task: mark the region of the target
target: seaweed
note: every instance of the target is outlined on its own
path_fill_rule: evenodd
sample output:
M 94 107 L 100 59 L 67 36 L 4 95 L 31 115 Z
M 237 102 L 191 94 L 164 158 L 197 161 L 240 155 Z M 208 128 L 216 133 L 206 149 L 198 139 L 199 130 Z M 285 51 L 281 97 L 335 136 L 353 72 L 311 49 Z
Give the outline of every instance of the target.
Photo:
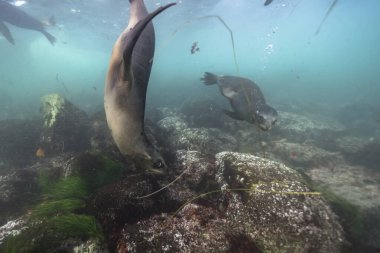
M 76 162 L 75 166 L 78 167 L 78 175 L 84 180 L 87 187 L 89 191 L 92 191 L 106 185 L 116 181 L 122 177 L 123 173 L 123 166 L 118 162 L 104 155 L 86 153 L 79 158 Z
M 54 176 L 45 171 L 39 173 L 39 177 L 38 181 L 40 186 L 43 199 L 43 202 L 34 207 L 30 212 L 25 229 L 13 236 L 9 236 L 0 248 L 0 252 L 57 252 L 59 248 L 64 247 L 70 248 L 70 243 L 64 243 L 69 239 L 74 241 L 74 243 L 83 240 L 94 239 L 99 242 L 104 241 L 104 237 L 101 227 L 93 216 L 77 213 L 86 207 L 86 199 L 90 196 L 89 185 L 91 185 L 84 176 L 74 175 L 58 180 L 54 180 Z

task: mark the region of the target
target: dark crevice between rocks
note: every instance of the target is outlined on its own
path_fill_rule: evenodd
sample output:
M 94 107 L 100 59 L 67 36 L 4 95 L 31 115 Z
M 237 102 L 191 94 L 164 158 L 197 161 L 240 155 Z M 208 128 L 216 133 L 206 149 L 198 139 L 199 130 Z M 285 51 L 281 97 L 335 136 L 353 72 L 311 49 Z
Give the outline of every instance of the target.
M 226 235 L 228 242 L 229 240 L 230 247 L 226 253 L 262 253 L 263 251 L 259 248 L 257 244 L 245 234 L 241 233 L 236 233 L 238 234 L 228 234 Z

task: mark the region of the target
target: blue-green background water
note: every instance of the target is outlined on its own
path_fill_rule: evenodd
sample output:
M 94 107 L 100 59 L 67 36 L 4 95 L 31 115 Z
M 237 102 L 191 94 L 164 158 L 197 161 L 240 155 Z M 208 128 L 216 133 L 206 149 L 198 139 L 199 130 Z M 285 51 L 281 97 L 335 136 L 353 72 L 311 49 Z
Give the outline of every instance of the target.
M 328 0 L 276 0 L 265 8 L 262 0 L 198 0 L 182 0 L 177 5 L 155 19 L 156 39 L 156 51 L 148 94 L 148 106 L 178 105 L 186 99 L 220 96 L 213 87 L 204 87 L 199 80 L 205 71 L 244 76 L 256 81 L 261 87 L 268 101 L 275 104 L 279 101 L 301 101 L 331 104 L 368 103 L 376 104 L 380 95 L 379 79 L 380 47 L 379 13 L 380 2 L 376 0 L 361 1 L 351 0 L 340 0 L 324 24 L 319 35 L 315 35 L 316 30 L 332 2 Z M 9 26 L 17 44 L 13 46 L 0 36 L 0 97 L 1 118 L 38 116 L 39 98 L 47 93 L 58 92 L 86 111 L 93 112 L 102 109 L 104 80 L 110 53 L 114 42 L 128 21 L 128 0 L 54 1 L 33 0 L 19 7 L 33 16 L 43 19 L 53 15 L 58 25 L 47 30 L 57 38 L 56 46 L 52 46 L 41 33 Z M 233 31 L 238 67 L 235 64 L 229 31 L 215 18 L 197 19 L 206 15 L 219 15 Z M 145 0 L 147 6 L 150 11 L 169 1 Z M 189 48 L 196 40 L 201 50 L 192 55 Z
M 317 35 L 317 29 L 334 0 L 273 0 L 272 4 L 265 8 L 263 0 L 180 0 L 177 5 L 167 10 L 154 19 L 156 34 L 156 51 L 147 95 L 148 117 L 159 111 L 150 109 L 160 107 L 178 108 L 187 104 L 191 115 L 194 108 L 198 110 L 194 114 L 202 114 L 208 102 L 196 107 L 194 101 L 216 101 L 229 109 L 228 103 L 215 86 L 204 86 L 200 79 L 206 71 L 217 74 L 242 76 L 255 81 L 261 88 L 269 104 L 279 111 L 279 122 L 271 131 L 259 132 L 246 122 L 228 120 L 219 133 L 239 142 L 235 151 L 264 155 L 266 146 L 274 154 L 273 159 L 288 162 L 293 169 L 301 169 L 313 180 L 327 184 L 326 188 L 341 197 L 347 199 L 367 212 L 359 236 L 349 229 L 356 224 L 348 214 L 348 228 L 343 219 L 348 239 L 358 237 L 361 242 L 355 244 L 373 249 L 361 252 L 379 252 L 379 214 L 380 95 L 380 0 L 339 0 Z M 22 29 L 8 24 L 16 43 L 12 45 L 0 35 L 0 124 L 11 130 L 12 122 L 4 119 L 29 119 L 40 118 L 40 97 L 52 93 L 58 93 L 91 115 L 103 111 L 104 81 L 113 44 L 128 23 L 129 15 L 129 0 L 29 0 L 17 2 L 22 10 L 39 19 L 55 18 L 56 25 L 45 29 L 58 39 L 54 46 L 39 32 Z M 3 138 L 0 151 L 8 151 L 21 160 L 22 153 L 12 152 L 20 148 L 34 158 L 34 152 L 38 149 L 21 136 L 14 147 L 9 147 L 13 137 L 20 134 L 30 137 L 24 130 L 9 132 L 10 138 Z M 210 115 L 215 119 L 222 114 L 204 112 L 205 117 L 198 117 L 199 127 L 217 127 L 225 118 L 220 119 L 214 124 L 204 124 Z M 149 12 L 170 1 L 145 0 Z M 94 116 L 93 135 L 97 137 L 96 126 L 102 131 L 101 125 Z M 214 15 L 223 19 L 233 33 L 234 49 L 229 30 Z M 0 157 L 0 169 L 8 167 L 6 157 Z M 195 41 L 201 50 L 193 54 L 189 51 Z M 165 110 L 170 113 L 186 114 L 185 110 Z M 190 127 L 192 118 L 186 115 Z M 32 162 L 41 161 L 36 157 Z M 108 130 L 104 121 L 104 131 Z M 226 138 L 219 142 L 228 142 Z M 354 246 L 352 252 L 358 252 Z M 173 155 L 176 150 L 169 150 Z

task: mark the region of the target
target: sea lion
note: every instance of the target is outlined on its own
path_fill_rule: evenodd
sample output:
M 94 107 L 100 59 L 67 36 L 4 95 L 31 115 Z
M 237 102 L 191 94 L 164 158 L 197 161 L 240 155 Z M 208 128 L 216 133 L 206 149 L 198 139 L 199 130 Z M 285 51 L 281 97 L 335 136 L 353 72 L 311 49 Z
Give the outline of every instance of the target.
M 149 14 L 144 4 L 143 0 L 130 0 L 130 16 L 128 25 L 118 38 L 113 48 L 112 52 L 105 84 L 105 89 L 104 102 L 107 122 L 114 140 L 120 152 L 134 161 L 138 167 L 154 173 L 160 173 L 162 168 L 166 167 L 164 160 L 160 154 L 148 139 L 144 130 L 144 120 L 146 93 L 149 80 L 154 52 L 155 38 L 153 26 L 150 21 L 157 15 L 166 9 L 176 4 L 171 3 L 159 8 L 153 12 Z
M 217 84 L 218 85 L 223 96 L 228 99 L 233 110 L 233 112 L 225 110 L 222 111 L 232 118 L 239 120 L 244 120 L 250 123 L 258 125 L 260 129 L 266 131 L 272 128 L 272 126 L 277 122 L 277 111 L 266 103 L 265 99 L 260 89 L 257 84 L 250 80 L 245 78 L 232 76 L 218 76 L 208 72 L 206 72 L 203 78 L 201 78 L 205 85 Z
M 0 0 L 0 31 L 3 35 L 11 44 L 16 44 L 8 28 L 4 22 L 6 22 L 21 28 L 38 31 L 45 35 L 45 36 L 53 46 L 56 40 L 54 36 L 45 31 L 44 24 L 40 21 L 34 18 L 17 7 L 3 0 Z

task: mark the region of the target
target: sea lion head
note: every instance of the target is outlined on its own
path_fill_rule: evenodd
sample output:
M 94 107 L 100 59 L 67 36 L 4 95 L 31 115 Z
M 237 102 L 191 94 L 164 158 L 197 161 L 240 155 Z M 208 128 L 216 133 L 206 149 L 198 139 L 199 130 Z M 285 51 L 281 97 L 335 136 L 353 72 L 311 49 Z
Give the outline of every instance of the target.
M 273 125 L 277 122 L 277 118 L 278 114 L 276 110 L 270 106 L 266 104 L 265 104 L 259 108 L 256 112 L 256 122 L 260 129 L 266 131 L 271 129 Z
M 136 166 L 151 174 L 162 174 L 166 171 L 167 166 L 162 156 L 158 150 L 152 145 L 148 145 L 144 147 L 144 152 L 137 155 L 134 160 L 136 164 Z

